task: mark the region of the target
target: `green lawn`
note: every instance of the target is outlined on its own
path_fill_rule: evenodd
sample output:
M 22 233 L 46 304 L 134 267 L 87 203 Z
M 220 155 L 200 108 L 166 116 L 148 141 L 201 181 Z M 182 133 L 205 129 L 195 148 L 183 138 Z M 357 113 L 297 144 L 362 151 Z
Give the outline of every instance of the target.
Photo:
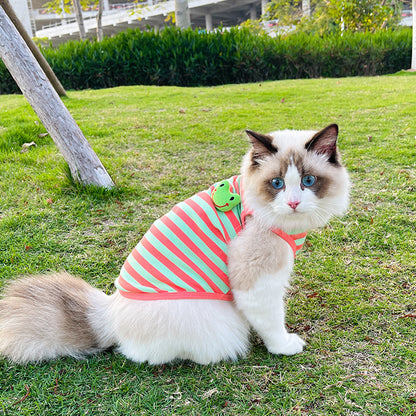
M 126 87 L 96 91 L 71 92 L 64 101 L 117 185 L 115 192 L 80 191 L 68 178 L 68 170 L 57 149 L 22 96 L 0 96 L 0 286 L 17 275 L 66 269 L 108 292 L 114 291 L 113 282 L 126 256 L 153 221 L 177 202 L 214 182 L 238 173 L 241 158 L 247 148 L 244 128 L 266 132 L 280 128 L 319 129 L 334 122 L 340 125 L 340 148 L 353 180 L 351 208 L 345 218 L 333 220 L 327 228 L 310 233 L 297 263 L 288 302 L 288 325 L 307 340 L 306 352 L 292 357 L 271 356 L 255 335 L 250 355 L 238 362 L 205 367 L 186 362 L 159 367 L 131 363 L 112 350 L 82 361 L 66 358 L 38 365 L 19 366 L 0 359 L 0 415 L 245 415 L 415 415 L 416 404 L 416 77 L 409 74 L 383 77 L 284 81 L 208 88 Z M 21 154 L 22 144 L 34 141 L 38 145 Z

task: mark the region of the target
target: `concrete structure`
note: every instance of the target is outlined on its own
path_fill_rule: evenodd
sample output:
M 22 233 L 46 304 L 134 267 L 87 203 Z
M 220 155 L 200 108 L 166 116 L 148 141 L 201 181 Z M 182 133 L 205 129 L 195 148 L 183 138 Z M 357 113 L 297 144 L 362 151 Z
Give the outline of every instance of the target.
M 403 10 L 401 14 L 401 16 L 400 25 L 405 26 L 409 26 L 409 27 L 413 26 L 413 14 L 412 10 Z
M 118 0 L 105 0 L 102 21 L 104 36 L 109 36 L 129 28 L 139 28 L 146 31 L 148 27 L 158 29 L 168 24 L 172 24 L 172 20 L 168 17 L 175 12 L 175 4 L 174 0 L 163 1 L 159 0 L 143 0 L 139 6 L 132 0 L 120 0 L 124 3 L 117 2 Z M 212 30 L 216 27 L 221 26 L 227 27 L 237 25 L 248 19 L 255 19 L 259 17 L 267 4 L 268 0 L 189 0 L 189 5 L 192 27 L 199 27 L 206 30 Z M 79 39 L 79 30 L 73 13 L 69 14 L 64 13 L 60 15 L 50 12 L 42 6 L 48 0 L 13 0 L 12 4 L 30 34 L 39 38 L 47 38 L 55 45 L 70 39 Z M 88 37 L 92 38 L 96 37 L 96 20 L 97 10 L 83 11 L 84 22 Z
M 32 21 L 30 13 L 30 5 L 28 1 L 29 0 L 12 0 L 14 1 L 10 1 L 10 3 L 14 10 L 17 16 L 29 34 L 32 36 L 34 35 L 34 26 L 32 26 Z

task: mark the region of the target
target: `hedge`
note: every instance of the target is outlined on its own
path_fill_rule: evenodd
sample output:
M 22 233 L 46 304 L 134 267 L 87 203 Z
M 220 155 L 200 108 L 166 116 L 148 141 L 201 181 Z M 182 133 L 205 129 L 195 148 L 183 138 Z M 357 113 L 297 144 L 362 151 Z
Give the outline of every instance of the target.
M 285 37 L 270 38 L 266 35 L 255 35 L 247 29 L 234 28 L 228 31 L 203 33 L 191 29 L 183 31 L 170 27 L 159 32 L 151 31 L 130 30 L 99 42 L 93 41 L 74 41 L 66 43 L 57 48 L 43 48 L 43 53 L 63 85 L 67 89 L 103 88 L 124 85 L 154 85 L 203 86 L 271 80 L 303 78 L 358 76 L 367 76 L 393 73 L 410 67 L 412 34 L 411 29 L 404 29 L 393 31 L 381 31 L 373 34 L 351 33 L 321 37 L 299 33 Z M 15 93 L 19 90 L 0 60 L 0 93 Z

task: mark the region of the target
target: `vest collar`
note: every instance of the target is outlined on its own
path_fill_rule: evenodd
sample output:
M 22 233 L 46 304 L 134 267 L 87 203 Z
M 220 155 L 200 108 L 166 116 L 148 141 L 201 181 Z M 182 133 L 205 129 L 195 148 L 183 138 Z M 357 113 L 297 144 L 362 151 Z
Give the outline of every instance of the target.
M 270 230 L 277 235 L 285 240 L 293 250 L 294 257 L 297 257 L 296 256 L 300 250 L 301 250 L 306 238 L 307 234 L 307 232 L 302 232 L 298 233 L 298 232 L 291 234 L 285 232 L 279 229 L 275 228 Z

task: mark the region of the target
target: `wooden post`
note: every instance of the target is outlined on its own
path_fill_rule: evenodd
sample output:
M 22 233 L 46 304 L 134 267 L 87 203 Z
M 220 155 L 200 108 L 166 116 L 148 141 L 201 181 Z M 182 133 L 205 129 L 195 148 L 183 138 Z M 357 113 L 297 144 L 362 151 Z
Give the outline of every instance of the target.
M 106 188 L 112 188 L 114 183 L 60 98 L 54 89 L 38 63 L 31 53 L 28 47 L 1 6 L 0 7 L 0 56 L 21 90 L 56 144 L 69 166 L 71 174 L 74 180 L 84 185 L 94 185 Z
M 61 96 L 67 96 L 66 92 L 59 80 L 54 73 L 49 64 L 44 57 L 25 29 L 24 27 L 15 13 L 8 0 L 0 0 L 0 5 L 4 10 L 26 43 L 29 48 L 48 78 L 58 94 Z

